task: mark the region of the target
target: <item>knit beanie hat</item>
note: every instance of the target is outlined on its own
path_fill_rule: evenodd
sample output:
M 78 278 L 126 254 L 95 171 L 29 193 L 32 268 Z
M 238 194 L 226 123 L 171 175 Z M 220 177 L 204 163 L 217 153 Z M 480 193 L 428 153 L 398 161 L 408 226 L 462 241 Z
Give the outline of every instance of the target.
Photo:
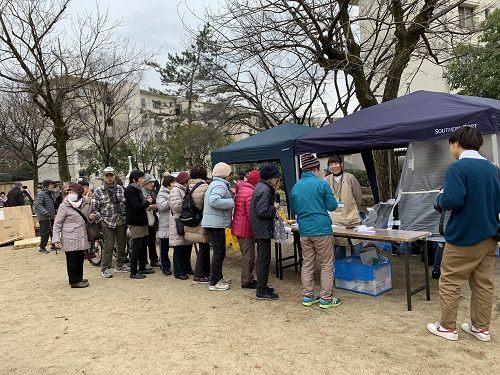
M 260 170 L 260 175 L 261 179 L 268 180 L 272 178 L 280 177 L 282 175 L 278 168 L 274 165 L 272 164 L 268 164 L 263 166 Z
M 72 183 L 68 186 L 67 190 L 71 190 L 78 194 L 83 194 L 84 190 L 83 186 L 77 183 Z
M 231 173 L 231 167 L 227 164 L 222 162 L 218 162 L 214 167 L 212 172 L 212 176 L 214 177 L 218 177 L 223 178 L 228 177 Z
M 301 155 L 301 159 L 302 167 L 303 171 L 310 171 L 321 166 L 319 160 L 309 153 L 305 154 Z
M 180 172 L 174 180 L 174 181 L 179 183 L 183 185 L 183 184 L 187 183 L 187 182 L 190 178 L 190 174 L 187 172 L 184 171 Z
M 260 181 L 260 174 L 258 170 L 253 170 L 248 174 L 247 179 L 247 181 L 255 185 Z

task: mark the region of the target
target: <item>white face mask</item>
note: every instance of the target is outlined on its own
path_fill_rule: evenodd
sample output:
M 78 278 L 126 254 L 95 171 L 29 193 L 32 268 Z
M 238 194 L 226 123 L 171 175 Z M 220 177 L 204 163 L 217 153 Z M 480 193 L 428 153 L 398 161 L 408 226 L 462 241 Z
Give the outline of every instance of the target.
M 69 193 L 71 194 L 68 194 L 68 200 L 74 202 L 76 202 L 78 199 L 78 194 L 73 193 Z

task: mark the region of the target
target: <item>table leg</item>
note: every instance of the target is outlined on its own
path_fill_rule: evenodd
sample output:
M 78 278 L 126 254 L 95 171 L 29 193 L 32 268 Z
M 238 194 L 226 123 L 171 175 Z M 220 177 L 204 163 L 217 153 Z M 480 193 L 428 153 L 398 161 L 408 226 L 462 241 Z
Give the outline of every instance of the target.
M 410 276 L 409 258 L 408 247 L 408 243 L 406 242 L 405 241 L 404 246 L 405 267 L 406 281 L 407 302 L 408 311 L 412 311 L 411 301 L 411 297 Z
M 275 269 L 276 278 L 280 278 L 279 263 L 279 255 L 278 246 L 282 246 L 281 245 L 280 243 L 275 242 L 275 253 L 276 271 Z
M 430 301 L 430 284 L 429 275 L 428 256 L 428 247 L 427 249 L 428 244 L 426 240 L 424 240 L 424 259 L 425 275 L 426 295 L 427 301 Z

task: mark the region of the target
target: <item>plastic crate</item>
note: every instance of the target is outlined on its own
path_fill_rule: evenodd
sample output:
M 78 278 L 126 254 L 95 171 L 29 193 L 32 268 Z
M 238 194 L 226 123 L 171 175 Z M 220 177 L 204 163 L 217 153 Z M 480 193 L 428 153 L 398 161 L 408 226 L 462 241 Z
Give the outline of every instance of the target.
M 383 258 L 384 262 L 378 265 L 374 266 L 363 264 L 359 256 L 350 256 L 344 259 L 335 261 L 335 287 L 339 289 L 344 289 L 359 293 L 366 294 L 373 296 L 377 296 L 387 291 L 392 289 L 392 267 L 391 263 L 388 259 Z

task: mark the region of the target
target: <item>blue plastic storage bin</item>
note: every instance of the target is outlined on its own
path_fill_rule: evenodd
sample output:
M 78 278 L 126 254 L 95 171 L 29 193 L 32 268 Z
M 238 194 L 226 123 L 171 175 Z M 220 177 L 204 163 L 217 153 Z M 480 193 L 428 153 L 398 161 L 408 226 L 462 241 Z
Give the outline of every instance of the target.
M 359 256 L 350 256 L 344 259 L 335 260 L 335 287 L 339 289 L 349 290 L 355 292 L 373 296 L 377 296 L 387 291 L 392 289 L 392 270 L 391 262 L 385 258 L 385 262 L 375 266 L 363 264 Z

